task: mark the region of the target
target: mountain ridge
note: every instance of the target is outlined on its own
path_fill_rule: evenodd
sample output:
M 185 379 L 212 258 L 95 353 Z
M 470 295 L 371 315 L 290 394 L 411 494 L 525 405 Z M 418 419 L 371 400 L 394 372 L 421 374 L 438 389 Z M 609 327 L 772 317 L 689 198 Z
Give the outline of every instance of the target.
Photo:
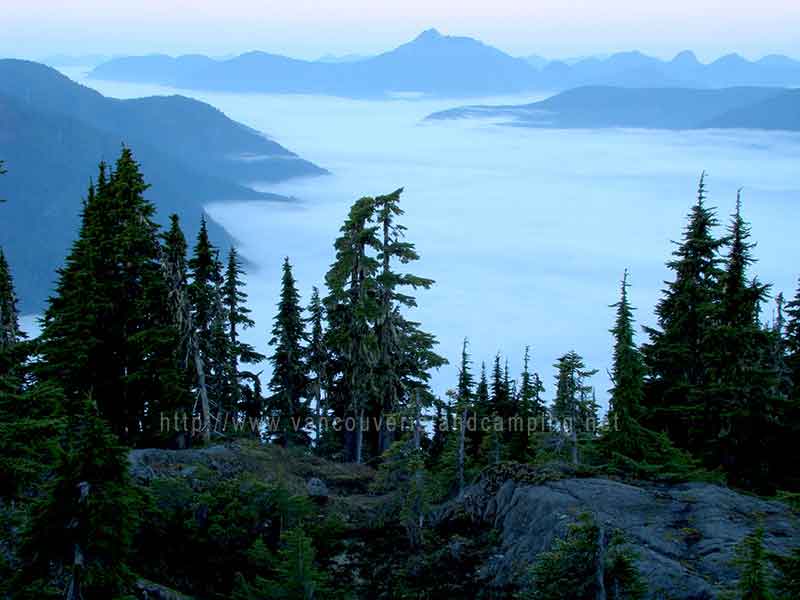
M 783 55 L 769 55 L 751 62 L 736 54 L 728 54 L 708 63 L 700 62 L 692 51 L 685 49 L 666 61 L 635 50 L 617 53 L 606 57 L 590 57 L 574 61 L 549 61 L 537 55 L 519 59 L 473 37 L 445 35 L 431 27 L 409 41 L 377 55 L 342 61 L 308 61 L 262 51 L 252 51 L 230 59 L 217 60 L 197 55 L 177 56 L 155 55 L 114 59 L 95 68 L 89 77 L 100 79 L 156 83 L 177 88 L 243 92 L 327 94 L 349 97 L 378 97 L 401 91 L 443 96 L 461 96 L 523 92 L 537 89 L 560 90 L 589 85 L 607 85 L 629 87 L 688 87 L 717 88 L 739 86 L 800 86 L 800 62 Z
M 171 212 L 179 213 L 190 240 L 198 227 L 204 204 L 215 201 L 234 200 L 286 201 L 286 197 L 258 192 L 239 183 L 243 181 L 277 181 L 296 176 L 322 174 L 326 172 L 252 129 L 234 121 L 210 105 L 176 95 L 127 100 L 111 99 L 76 83 L 49 67 L 26 61 L 0 60 L 0 159 L 4 160 L 8 173 L 0 178 L 0 196 L 8 201 L 0 207 L 4 225 L 0 230 L 0 242 L 14 271 L 18 294 L 25 312 L 38 310 L 51 289 L 55 272 L 77 230 L 82 199 L 101 159 L 113 164 L 123 143 L 130 147 L 148 175 L 151 186 L 148 195 L 158 207 L 157 220 L 165 225 Z M 215 242 L 224 247 L 233 241 L 221 227 L 210 224 Z M 31 236 L 44 242 L 37 244 L 24 243 Z M 264 160 L 242 160 L 243 156 L 262 156 Z

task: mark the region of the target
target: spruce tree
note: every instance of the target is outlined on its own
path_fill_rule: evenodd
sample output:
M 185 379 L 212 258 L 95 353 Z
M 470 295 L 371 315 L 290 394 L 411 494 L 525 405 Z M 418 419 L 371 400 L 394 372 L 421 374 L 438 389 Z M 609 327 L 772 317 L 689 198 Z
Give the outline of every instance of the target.
M 735 586 L 738 597 L 744 600 L 772 600 L 773 596 L 770 589 L 770 583 L 769 568 L 766 549 L 764 545 L 764 527 L 760 525 L 737 546 L 735 562 L 739 569 L 739 576 Z
M 691 209 L 682 239 L 667 265 L 674 274 L 674 279 L 668 283 L 656 308 L 657 328 L 644 328 L 650 339 L 643 349 L 648 375 L 646 383 L 645 407 L 648 411 L 647 424 L 657 431 L 667 431 L 671 439 L 680 447 L 700 452 L 706 442 L 706 426 L 711 418 L 712 405 L 707 395 L 707 366 L 713 332 L 718 320 L 718 309 L 722 275 L 719 252 L 726 240 L 715 238 L 713 230 L 718 224 L 714 209 L 706 206 L 705 173 L 700 180 L 696 203 Z
M 300 297 L 296 287 L 289 259 L 285 258 L 283 263 L 280 302 L 272 331 L 272 337 L 269 344 L 275 349 L 269 359 L 274 369 L 270 382 L 272 414 L 280 419 L 281 431 L 276 433 L 281 444 L 305 444 L 309 442 L 307 435 L 298 425 L 305 425 L 308 414 L 308 405 L 306 401 L 309 386 L 308 369 L 305 359 L 304 345 L 306 341 L 305 325 L 300 304 Z

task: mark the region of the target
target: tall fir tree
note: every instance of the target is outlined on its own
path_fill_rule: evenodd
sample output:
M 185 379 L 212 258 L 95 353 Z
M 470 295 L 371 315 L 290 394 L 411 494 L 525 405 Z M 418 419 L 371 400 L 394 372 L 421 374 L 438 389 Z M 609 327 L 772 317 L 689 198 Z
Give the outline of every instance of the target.
M 644 447 L 642 418 L 643 414 L 645 369 L 641 355 L 634 341 L 634 329 L 633 310 L 628 297 L 628 271 L 625 270 L 621 284 L 620 300 L 611 307 L 616 309 L 616 318 L 614 326 L 611 330 L 614 340 L 611 376 L 612 387 L 610 392 L 608 418 L 609 426 L 606 438 L 607 446 L 610 451 L 633 459 L 641 459 Z
M 330 404 L 336 418 L 344 420 L 343 437 L 339 442 L 345 461 L 363 462 L 363 425 L 366 412 L 375 406 L 376 386 L 372 374 L 378 358 L 378 342 L 373 325 L 380 312 L 377 278 L 380 264 L 367 250 L 380 247 L 376 226 L 372 222 L 375 209 L 374 198 L 364 197 L 354 203 L 335 243 L 336 257 L 325 278 L 329 292 L 324 301 L 329 327 L 326 333 L 326 344 L 330 353 Z M 354 422 L 354 427 L 347 425 Z
M 705 173 L 700 179 L 696 204 L 692 207 L 681 241 L 667 265 L 674 274 L 674 279 L 668 283 L 656 308 L 657 328 L 644 328 L 650 339 L 643 349 L 648 375 L 646 382 L 645 407 L 648 411 L 647 424 L 657 431 L 665 431 L 678 446 L 700 452 L 706 441 L 706 426 L 711 417 L 711 405 L 707 396 L 707 359 L 711 349 L 712 333 L 717 324 L 722 275 L 719 252 L 726 240 L 716 238 L 713 231 L 718 223 L 714 210 L 706 205 Z
M 228 255 L 222 291 L 222 301 L 225 315 L 227 319 L 227 332 L 230 364 L 229 368 L 230 390 L 227 395 L 230 399 L 232 410 L 237 412 L 241 409 L 242 399 L 242 389 L 240 369 L 240 364 L 251 364 L 258 363 L 264 360 L 265 356 L 257 352 L 253 346 L 243 341 L 240 336 L 242 331 L 254 327 L 255 323 L 250 316 L 251 311 L 247 305 L 248 296 L 243 289 L 244 284 L 241 278 L 244 272 L 240 258 L 235 247 L 230 248 Z
M 128 443 L 150 443 L 159 437 L 159 414 L 162 408 L 161 400 L 174 398 L 182 393 L 182 381 L 175 363 L 178 335 L 173 325 L 167 302 L 168 290 L 161 266 L 158 227 L 153 220 L 155 208 L 144 196 L 147 186 L 130 149 L 124 147 L 113 171 L 107 176 L 105 166 L 101 165 L 97 184 L 91 187 L 83 209 L 80 233 L 59 275 L 56 293 L 50 300 L 44 317 L 40 349 L 42 358 L 39 377 L 60 382 L 64 391 L 68 413 L 88 395 L 97 398 L 101 415 L 108 420 L 114 432 Z
M 272 393 L 270 404 L 273 416 L 280 418 L 280 431 L 276 433 L 281 443 L 290 445 L 309 444 L 308 434 L 297 425 L 305 425 L 308 414 L 307 396 L 309 387 L 308 368 L 306 363 L 304 346 L 307 338 L 300 300 L 289 259 L 285 257 L 282 270 L 281 294 L 269 344 L 275 349 L 269 359 L 274 369 L 269 387 Z
M 766 491 L 773 477 L 770 471 L 772 449 L 778 441 L 778 424 L 785 401 L 781 393 L 780 373 L 771 356 L 773 344 L 772 332 L 764 328 L 759 321 L 760 308 L 769 288 L 748 276 L 748 269 L 755 261 L 752 255 L 754 244 L 749 242 L 750 228 L 741 213 L 741 197 L 739 193 L 728 231 L 729 249 L 724 265 L 719 323 L 712 333 L 713 347 L 705 364 L 709 376 L 708 399 L 710 416 L 705 426 L 710 442 L 703 453 L 709 465 L 723 465 L 732 483 Z

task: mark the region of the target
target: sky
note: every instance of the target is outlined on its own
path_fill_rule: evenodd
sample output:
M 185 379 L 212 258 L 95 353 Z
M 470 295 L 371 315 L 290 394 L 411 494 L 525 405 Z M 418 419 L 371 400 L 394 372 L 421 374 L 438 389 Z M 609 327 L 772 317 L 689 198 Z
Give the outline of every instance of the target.
M 1 0 L 0 5 L 0 56 L 40 58 L 53 54 L 141 54 L 159 52 L 174 54 L 195 52 L 216 55 L 228 55 L 256 49 L 312 59 L 324 54 L 375 53 L 401 44 L 431 26 L 449 35 L 469 35 L 515 55 L 539 54 L 554 59 L 635 49 L 666 58 L 688 47 L 707 60 L 734 51 L 753 59 L 776 52 L 800 58 L 800 2 L 793 0 L 671 0 L 667 2 L 646 0 L 394 0 L 55 0 Z

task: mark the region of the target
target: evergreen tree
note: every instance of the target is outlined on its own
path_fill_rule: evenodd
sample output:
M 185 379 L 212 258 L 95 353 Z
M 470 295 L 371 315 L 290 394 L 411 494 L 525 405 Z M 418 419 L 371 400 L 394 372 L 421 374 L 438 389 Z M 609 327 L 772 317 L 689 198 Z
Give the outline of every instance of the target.
M 440 496 L 445 497 L 454 492 L 460 496 L 464 489 L 471 464 L 467 444 L 467 433 L 470 411 L 473 405 L 474 381 L 470 368 L 471 360 L 468 350 L 468 341 L 465 337 L 462 347 L 460 364 L 456 389 L 446 392 L 451 401 L 450 408 L 452 416 L 448 422 L 449 427 L 455 426 L 455 430 L 447 432 L 443 450 L 436 468 L 437 485 Z
M 241 262 L 235 247 L 231 247 L 229 251 L 222 292 L 224 313 L 227 318 L 227 330 L 230 367 L 229 372 L 231 389 L 228 393 L 233 410 L 237 411 L 241 408 L 242 400 L 242 393 L 239 368 L 241 363 L 250 364 L 261 362 L 266 358 L 255 350 L 253 346 L 242 341 L 239 336 L 241 331 L 252 327 L 256 324 L 249 316 L 251 312 L 247 305 L 247 295 L 243 290 L 243 282 L 240 278 L 244 273 Z
M 764 528 L 760 525 L 738 545 L 735 560 L 740 572 L 736 585 L 737 596 L 742 600 L 772 600 L 773 596 L 770 590 L 769 577 L 769 568 L 766 550 L 764 544 Z
M 367 251 L 381 246 L 377 236 L 377 227 L 371 222 L 375 211 L 375 200 L 365 196 L 354 203 L 335 243 L 336 258 L 325 278 L 329 293 L 324 302 L 329 325 L 326 344 L 330 353 L 331 397 L 329 403 L 336 417 L 345 423 L 341 445 L 345 460 L 361 463 L 363 459 L 363 424 L 366 412 L 375 407 L 376 386 L 373 376 L 378 354 L 378 343 L 373 325 L 380 313 L 376 278 L 380 263 Z M 346 426 L 354 420 L 355 427 Z
M 707 360 L 712 332 L 717 322 L 721 275 L 719 251 L 726 240 L 714 238 L 713 230 L 718 224 L 714 209 L 706 206 L 705 174 L 700 179 L 697 201 L 690 212 L 682 240 L 667 265 L 674 273 L 674 280 L 668 283 L 656 308 L 658 328 L 645 328 L 650 340 L 643 350 L 648 373 L 645 399 L 649 426 L 654 429 L 667 431 L 671 439 L 682 448 L 700 450 L 706 442 L 705 432 L 711 405 L 706 403 L 707 377 Z
M 752 249 L 754 245 L 749 242 L 750 228 L 741 215 L 741 199 L 739 195 L 729 229 L 729 250 L 722 279 L 719 325 L 712 331 L 713 349 L 709 351 L 706 366 L 709 378 L 707 401 L 711 406 L 707 410 L 706 431 L 712 442 L 704 453 L 711 466 L 722 464 L 734 484 L 767 490 L 770 480 L 770 450 L 776 442 L 778 412 L 784 401 L 780 393 L 780 376 L 772 359 L 773 335 L 759 323 L 760 306 L 766 295 L 768 287 L 748 278 L 748 268 L 753 264 Z
M 800 279 L 798 279 L 798 286 L 795 295 L 791 301 L 786 304 L 785 311 L 786 315 L 785 336 L 785 340 L 784 344 L 787 357 L 786 359 L 791 375 L 793 383 L 793 395 L 796 401 L 800 401 Z
M 307 395 L 308 387 L 308 374 L 303 344 L 306 340 L 306 335 L 299 294 L 296 287 L 289 259 L 285 258 L 283 263 L 281 293 L 277 314 L 275 318 L 270 345 L 275 349 L 269 360 L 274 368 L 269 387 L 272 393 L 271 404 L 273 415 L 280 418 L 280 427 L 279 440 L 284 444 L 308 444 L 307 434 L 295 425 L 300 424 L 304 425 L 307 417 L 308 406 L 304 399 Z
M 109 422 L 114 432 L 129 443 L 157 438 L 162 400 L 178 397 L 182 392 L 181 377 L 175 364 L 178 336 L 169 313 L 167 284 L 162 271 L 158 227 L 153 221 L 154 207 L 143 195 L 148 187 L 130 150 L 124 147 L 109 178 L 102 164 L 97 184 L 91 187 L 83 209 L 80 233 L 59 275 L 56 293 L 49 303 L 43 322 L 40 377 L 61 383 L 69 413 L 89 394 L 98 399 L 100 412 Z
M 610 391 L 608 419 L 609 428 L 606 438 L 607 446 L 611 452 L 635 459 L 641 459 L 645 444 L 642 424 L 644 393 L 644 367 L 641 355 L 634 342 L 633 309 L 628 298 L 628 273 L 626 269 L 621 285 L 620 300 L 612 306 L 616 311 L 616 320 L 611 332 L 614 338 L 613 357 L 613 364 L 611 373 L 612 387 Z
M 119 444 L 91 403 L 84 399 L 79 410 L 70 418 L 67 429 L 67 438 L 56 465 L 53 477 L 33 509 L 20 552 L 24 566 L 15 585 L 20 592 L 19 597 L 27 599 L 55 598 L 101 600 L 123 596 L 132 583 L 133 576 L 128 566 L 133 535 L 136 529 L 140 509 L 139 500 L 129 481 L 127 450 Z M 55 578 L 60 572 L 65 576 Z
M 568 434 L 570 446 L 570 457 L 573 464 L 578 464 L 578 432 L 588 429 L 586 425 L 588 419 L 594 418 L 592 414 L 595 410 L 589 397 L 592 389 L 585 381 L 597 372 L 587 369 L 581 356 L 574 351 L 570 351 L 558 359 L 554 366 L 557 370 L 557 378 L 556 395 L 552 409 L 553 418 L 558 422 L 562 434 Z
M 531 373 L 529 366 L 530 360 L 530 349 L 526 345 L 523 361 L 523 370 L 521 375 L 516 412 L 512 429 L 509 449 L 509 453 L 512 460 L 523 462 L 531 461 L 535 457 L 537 437 L 535 433 L 542 425 L 546 410 L 541 395 L 545 389 L 537 373 Z
M 203 217 L 192 256 L 188 264 L 191 275 L 191 282 L 188 287 L 188 293 L 192 308 L 192 321 L 199 364 L 196 369 L 197 373 L 196 385 L 203 401 L 202 411 L 203 426 L 207 438 L 212 428 L 222 427 L 224 421 L 233 410 L 231 394 L 231 348 L 226 330 L 228 319 L 223 303 L 223 273 L 217 250 L 210 241 L 204 216 Z M 207 396 L 208 407 L 204 406 L 207 400 L 203 396 Z
M 322 420 L 327 418 L 327 408 L 323 403 L 323 392 L 327 387 L 327 374 L 328 352 L 325 344 L 324 325 L 324 307 L 320 297 L 318 289 L 315 285 L 312 290 L 311 300 L 308 309 L 309 316 L 310 334 L 309 344 L 307 350 L 307 359 L 311 390 L 315 413 L 315 444 L 319 447 L 322 441 Z
M 0 353 L 6 352 L 24 337 L 19 325 L 19 315 L 17 307 L 17 298 L 14 289 L 11 272 L 9 266 L 1 247 L 0 249 Z

